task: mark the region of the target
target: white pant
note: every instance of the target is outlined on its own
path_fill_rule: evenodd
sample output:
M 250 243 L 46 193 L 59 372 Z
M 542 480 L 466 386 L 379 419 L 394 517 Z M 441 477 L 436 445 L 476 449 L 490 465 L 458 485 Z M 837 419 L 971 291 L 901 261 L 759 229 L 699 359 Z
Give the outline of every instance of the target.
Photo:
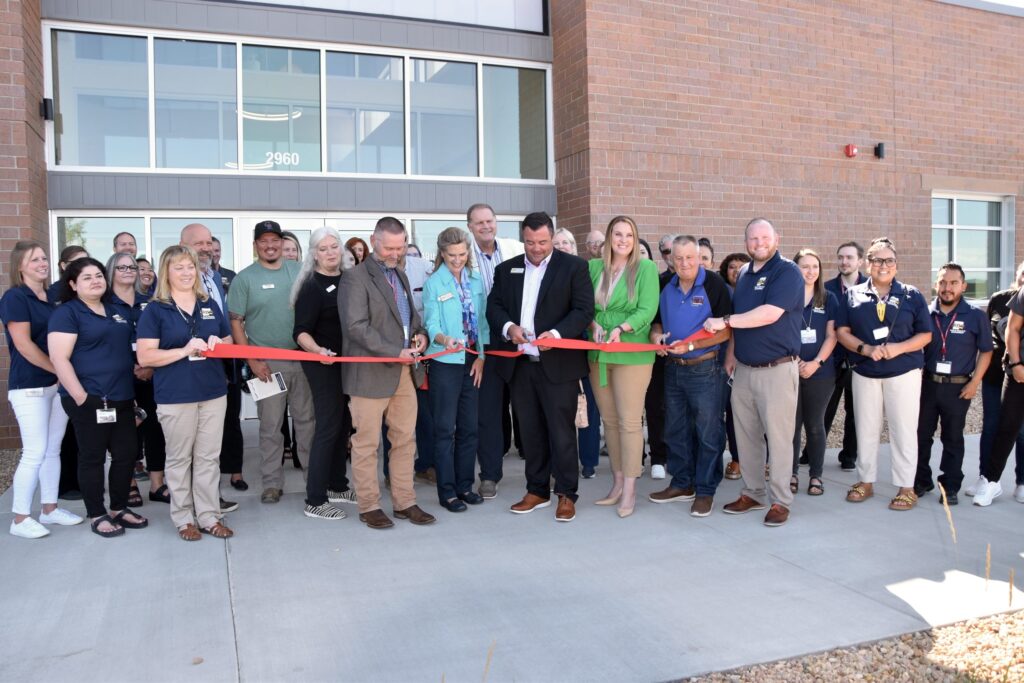
M 60 448 L 69 418 L 62 408 L 56 384 L 46 388 L 10 390 L 8 396 L 18 423 L 23 447 L 22 454 L 13 478 L 13 498 L 12 511 L 17 515 L 29 515 L 38 482 L 40 488 L 42 505 L 57 503 L 61 464 L 60 459 Z
M 858 448 L 857 466 L 858 476 L 861 482 L 874 484 L 877 479 L 877 457 L 884 412 L 888 417 L 891 459 L 892 481 L 896 487 L 913 488 L 917 463 L 917 432 L 922 374 L 922 370 L 913 370 L 891 378 L 870 378 L 854 373 L 852 383 L 855 419 Z

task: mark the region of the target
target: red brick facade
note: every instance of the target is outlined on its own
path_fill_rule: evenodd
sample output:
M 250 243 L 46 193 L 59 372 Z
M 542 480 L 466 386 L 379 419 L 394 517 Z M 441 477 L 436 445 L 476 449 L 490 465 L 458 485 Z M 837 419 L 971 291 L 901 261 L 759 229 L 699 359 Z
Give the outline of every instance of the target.
M 1024 19 L 926 0 L 808 3 L 773 0 L 728 0 L 713 3 L 684 0 L 561 0 L 553 2 L 555 139 L 560 224 L 582 235 L 621 212 L 635 217 L 646 237 L 681 231 L 710 237 L 721 254 L 742 249 L 742 228 L 749 217 L 771 217 L 782 234 L 782 252 L 788 256 L 806 245 L 830 256 L 840 241 L 890 235 L 900 249 L 901 278 L 922 287 L 930 280 L 931 189 L 1019 195 L 1024 177 L 1024 52 Z M 861 148 L 859 156 L 848 160 L 841 151 L 849 142 Z M 871 150 L 878 141 L 886 144 L 886 159 L 875 159 Z M 1018 230 L 1018 254 L 1022 253 L 1024 230 Z M 1024 220 L 1024 208 L 1017 203 L 1017 224 Z

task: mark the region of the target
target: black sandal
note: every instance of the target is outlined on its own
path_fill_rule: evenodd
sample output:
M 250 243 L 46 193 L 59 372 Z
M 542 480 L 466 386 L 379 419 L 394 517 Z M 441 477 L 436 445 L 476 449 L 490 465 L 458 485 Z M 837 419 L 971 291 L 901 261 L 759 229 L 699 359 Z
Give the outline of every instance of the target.
M 133 482 L 133 484 L 130 489 L 129 495 L 127 499 L 127 506 L 131 508 L 135 508 L 143 506 L 144 502 L 139 489 Z
M 91 522 L 90 525 L 92 532 L 105 538 L 110 538 L 120 536 L 125 534 L 125 529 L 121 526 L 113 519 L 108 515 L 102 515 Z M 105 531 L 100 531 L 99 526 L 105 522 L 110 524 L 115 528 Z
M 791 493 L 796 494 L 799 488 L 799 480 L 797 475 L 792 475 L 790 483 L 790 487 Z
M 148 520 L 140 515 L 139 515 L 126 509 L 116 512 L 112 518 L 113 522 L 127 529 L 142 529 L 148 527 Z M 134 522 L 124 518 L 128 513 L 140 520 Z
M 154 502 L 169 503 L 171 502 L 168 486 L 164 484 L 156 489 L 149 492 L 149 499 Z
M 818 496 L 823 495 L 824 491 L 822 480 L 816 477 L 810 479 L 807 490 L 807 494 L 811 496 Z

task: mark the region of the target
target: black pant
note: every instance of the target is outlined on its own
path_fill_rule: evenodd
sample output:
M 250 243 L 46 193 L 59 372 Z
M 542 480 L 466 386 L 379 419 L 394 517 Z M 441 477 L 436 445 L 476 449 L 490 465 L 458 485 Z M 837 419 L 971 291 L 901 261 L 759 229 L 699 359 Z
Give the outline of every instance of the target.
M 794 441 L 793 475 L 798 473 L 802 429 L 806 434 L 806 450 L 808 454 L 810 466 L 809 477 L 814 478 L 822 478 L 826 439 L 823 417 L 828 397 L 833 393 L 834 377 L 817 378 L 813 376 L 807 379 L 801 378 L 799 382 L 799 389 L 796 414 Z
M 314 409 L 315 427 L 310 449 L 306 485 L 306 504 L 316 506 L 327 502 L 327 489 L 344 492 L 349 489 L 349 482 L 345 474 L 346 464 L 347 444 L 351 429 L 349 412 L 345 409 L 348 399 L 342 392 L 340 364 L 323 365 L 317 362 L 302 361 L 302 368 L 309 385 Z
M 826 436 L 830 433 L 838 407 L 840 399 L 843 399 L 845 411 L 843 445 L 838 458 L 840 464 L 854 465 L 857 458 L 857 444 L 852 387 L 853 369 L 844 363 L 837 371 L 835 385 L 824 414 L 824 428 Z
M 241 389 L 239 384 L 229 383 L 227 387 L 227 400 L 220 457 L 220 470 L 222 474 L 241 474 L 243 466 L 243 456 L 244 444 L 240 421 L 241 401 Z
M 97 409 L 104 407 L 101 398 L 89 395 L 82 406 L 77 406 L 71 397 L 62 397 L 62 405 L 74 426 L 79 447 L 78 460 L 78 477 L 88 517 L 98 517 L 108 513 L 104 503 L 104 466 L 108 449 L 112 455 L 108 476 L 108 486 L 110 501 L 110 510 L 116 512 L 126 508 L 134 467 L 138 452 L 133 401 L 107 401 L 108 407 L 116 410 L 116 423 L 97 424 Z
M 915 489 L 928 490 L 934 487 L 930 462 L 933 437 L 936 427 L 941 424 L 941 441 L 943 446 L 940 464 L 941 471 L 938 480 L 947 493 L 957 493 L 961 487 L 963 478 L 962 466 L 964 454 L 964 430 L 970 401 L 959 397 L 964 385 L 932 382 L 926 378 L 922 382 L 918 431 L 918 456 L 915 483 Z
M 999 423 L 989 460 L 982 473 L 989 482 L 999 482 L 1010 453 L 1014 448 L 1017 436 L 1024 421 L 1024 384 L 1016 382 L 1012 377 L 1008 377 L 1004 380 Z
M 667 465 L 667 449 L 664 437 L 665 419 L 665 359 L 661 357 L 656 357 L 654 362 L 651 379 L 645 395 L 645 409 L 647 422 L 648 442 L 652 465 Z
M 135 381 L 135 401 L 138 406 L 147 412 L 147 417 L 138 428 L 138 437 L 139 455 L 145 455 L 147 470 L 151 472 L 163 472 L 165 467 L 166 455 L 165 437 L 157 416 L 153 385 L 151 381 Z
M 485 362 L 482 381 L 478 399 L 478 439 L 477 456 L 480 480 L 500 481 L 503 473 L 503 457 L 508 448 L 505 444 L 503 415 L 509 412 L 505 408 L 504 397 L 507 390 L 506 383 L 497 373 L 495 363 Z
M 523 356 L 517 362 L 511 385 L 511 399 L 523 428 L 522 439 L 525 450 L 527 491 L 546 500 L 550 497 L 550 479 L 554 476 L 556 494 L 565 495 L 575 502 L 578 483 L 578 450 L 575 420 L 579 382 L 575 379 L 568 382 L 553 383 L 548 380 L 540 364 L 526 360 L 528 356 Z
M 69 422 L 66 427 L 66 431 L 61 444 L 60 456 L 61 464 L 61 471 L 59 483 L 59 497 L 71 491 L 80 491 L 78 479 L 78 447 L 73 424 Z

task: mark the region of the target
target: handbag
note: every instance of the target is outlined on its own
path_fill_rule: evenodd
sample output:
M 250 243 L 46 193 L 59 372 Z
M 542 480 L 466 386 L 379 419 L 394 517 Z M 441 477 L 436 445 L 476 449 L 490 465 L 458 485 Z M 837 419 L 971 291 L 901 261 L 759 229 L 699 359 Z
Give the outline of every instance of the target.
M 579 391 L 577 401 L 577 407 L 575 419 L 575 425 L 577 429 L 584 429 L 589 427 L 587 399 L 583 389 L 582 381 L 580 379 L 579 384 Z

